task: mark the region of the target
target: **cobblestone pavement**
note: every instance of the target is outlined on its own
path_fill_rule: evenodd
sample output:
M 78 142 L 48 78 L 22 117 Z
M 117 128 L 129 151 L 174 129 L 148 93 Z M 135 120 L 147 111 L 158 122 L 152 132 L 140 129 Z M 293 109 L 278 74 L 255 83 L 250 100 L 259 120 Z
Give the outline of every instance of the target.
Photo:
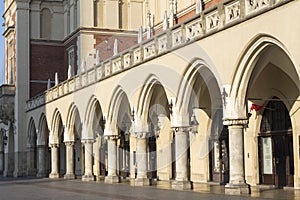
M 62 179 L 52 180 L 47 178 L 41 179 L 14 179 L 0 178 L 0 200 L 16 200 L 20 199 L 25 200 L 37 200 L 41 199 L 50 200 L 56 200 L 60 199 L 71 200 L 97 199 L 104 200 L 173 200 L 182 199 L 187 200 L 200 199 L 207 200 L 241 200 L 252 199 L 256 200 L 263 199 L 275 199 L 300 200 L 300 190 L 268 190 L 268 191 L 252 193 L 251 195 L 242 196 L 224 195 L 224 186 L 212 185 L 214 186 L 195 186 L 194 191 L 177 191 L 169 189 L 169 183 L 167 182 L 159 184 L 155 186 L 137 187 L 132 186 L 128 183 L 110 184 L 106 184 L 102 182 L 83 182 L 80 180 L 66 180 Z

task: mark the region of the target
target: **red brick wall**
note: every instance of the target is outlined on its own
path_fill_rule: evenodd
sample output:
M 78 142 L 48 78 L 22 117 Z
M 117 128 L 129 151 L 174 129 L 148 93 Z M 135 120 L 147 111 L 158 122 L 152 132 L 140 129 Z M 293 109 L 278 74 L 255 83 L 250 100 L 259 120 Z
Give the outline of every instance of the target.
M 94 35 L 96 42 L 95 48 L 101 51 L 100 52 L 101 61 L 103 61 L 113 56 L 114 47 L 114 43 L 115 39 L 118 39 L 119 41 L 118 46 L 119 52 L 121 52 L 137 44 L 137 36 L 118 36 L 103 34 L 96 34 L 98 35 Z
M 212 0 L 206 4 L 205 3 L 205 7 L 204 5 L 205 9 L 207 9 L 216 5 L 221 2 L 223 1 L 221 0 Z
M 50 78 L 53 82 L 55 79 L 55 72 L 58 72 L 59 80 L 65 80 L 67 75 L 67 71 L 64 65 L 64 50 L 63 46 L 38 44 L 31 44 L 30 49 L 30 81 L 31 79 L 30 86 L 30 97 L 36 96 L 41 93 L 47 89 L 47 80 Z M 31 81 L 44 81 L 44 83 L 36 83 Z

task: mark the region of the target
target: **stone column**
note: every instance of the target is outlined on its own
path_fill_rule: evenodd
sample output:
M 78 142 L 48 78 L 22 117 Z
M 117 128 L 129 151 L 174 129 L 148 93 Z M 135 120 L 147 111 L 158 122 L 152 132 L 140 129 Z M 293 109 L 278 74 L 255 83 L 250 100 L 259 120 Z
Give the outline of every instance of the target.
M 107 138 L 108 156 L 108 176 L 105 177 L 105 182 L 108 183 L 117 183 L 119 182 L 119 178 L 117 175 L 117 142 L 118 136 L 116 135 L 109 135 L 111 136 L 106 136 Z
M 143 133 L 136 133 L 136 158 L 137 172 L 137 176 L 135 180 L 135 185 L 137 186 L 141 186 L 150 185 L 150 181 L 147 177 L 147 137 L 147 133 L 145 132 Z
M 84 143 L 85 148 L 85 154 L 84 152 L 85 158 L 85 173 L 83 177 L 82 176 L 82 181 L 94 181 L 93 169 L 93 146 L 94 140 L 92 139 L 86 139 L 81 142 Z
M 39 145 L 38 148 L 38 170 L 37 177 L 44 177 L 46 176 L 45 167 L 45 152 L 46 146 L 44 145 Z
M 65 142 L 66 150 L 66 174 L 64 175 L 64 179 L 75 179 L 74 168 L 74 142 L 72 141 L 67 141 L 69 142 Z
M 249 194 L 250 192 L 250 187 L 247 183 L 246 185 L 244 170 L 244 146 L 243 131 L 248 122 L 249 121 L 244 119 L 240 120 L 239 119 L 235 120 L 228 120 L 224 121 L 224 125 L 228 125 L 229 133 L 229 166 L 230 164 L 229 171 L 229 175 L 230 179 L 228 184 L 226 185 L 225 189 L 225 193 L 230 194 L 242 194 L 244 193 Z
M 176 169 L 176 174 L 175 181 L 172 182 L 172 188 L 175 189 L 191 189 L 192 185 L 189 179 L 188 174 L 188 151 L 189 145 L 188 141 L 189 133 L 189 128 L 187 127 L 176 127 L 175 129 L 174 127 L 175 135 L 175 149 Z
M 58 150 L 59 144 L 51 144 L 51 172 L 49 176 L 49 178 L 59 178 L 58 167 Z

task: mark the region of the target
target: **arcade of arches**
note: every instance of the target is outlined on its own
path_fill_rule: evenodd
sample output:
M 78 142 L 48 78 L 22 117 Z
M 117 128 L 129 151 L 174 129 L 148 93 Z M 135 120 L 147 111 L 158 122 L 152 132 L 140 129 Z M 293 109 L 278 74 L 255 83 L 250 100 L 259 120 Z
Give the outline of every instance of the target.
M 191 189 L 193 183 L 202 183 L 215 182 L 226 184 L 225 188 L 236 193 L 248 193 L 250 187 L 258 187 L 264 185 L 279 187 L 299 187 L 299 144 L 300 140 L 298 123 L 300 118 L 299 75 L 290 57 L 281 46 L 268 43 L 264 46 L 256 39 L 243 55 L 230 86 L 223 84 L 217 70 L 211 70 L 210 66 L 198 58 L 190 63 L 175 84 L 176 91 L 172 89 L 167 80 L 175 77 L 165 76 L 164 81 L 156 70 L 152 75 L 137 77 L 144 80 L 140 87 L 127 89 L 137 85 L 122 83 L 113 89 L 113 95 L 104 99 L 98 98 L 97 93 L 84 93 L 92 97 L 81 107 L 80 98 L 74 98 L 66 113 L 59 105 L 53 106 L 52 115 L 44 113 L 38 118 L 30 117 L 28 132 L 28 174 L 42 176 L 50 174 L 50 178 L 80 178 L 85 181 L 102 180 L 108 183 L 116 183 L 122 181 L 134 181 L 135 185 L 149 185 L 161 180 L 170 180 L 174 189 Z M 28 115 L 34 115 L 31 110 Z

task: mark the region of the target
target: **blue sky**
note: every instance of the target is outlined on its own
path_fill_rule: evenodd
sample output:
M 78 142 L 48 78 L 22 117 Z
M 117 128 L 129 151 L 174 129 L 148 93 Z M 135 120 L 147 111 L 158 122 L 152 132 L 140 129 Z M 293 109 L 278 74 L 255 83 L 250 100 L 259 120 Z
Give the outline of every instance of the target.
M 1 15 L 0 24 L 0 84 L 1 86 L 4 82 L 4 48 L 5 50 L 4 43 L 4 39 L 2 35 L 4 31 L 4 27 L 2 26 L 3 22 L 2 13 L 3 15 L 4 7 L 4 2 L 2 1 L 0 1 L 0 11 Z

